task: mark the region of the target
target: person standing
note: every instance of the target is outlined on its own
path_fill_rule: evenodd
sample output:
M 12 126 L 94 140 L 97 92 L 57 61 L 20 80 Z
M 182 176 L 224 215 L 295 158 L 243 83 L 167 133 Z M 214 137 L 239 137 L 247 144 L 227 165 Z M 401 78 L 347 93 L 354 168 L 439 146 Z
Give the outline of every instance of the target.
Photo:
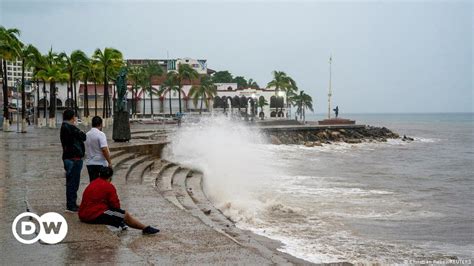
M 60 138 L 63 150 L 62 158 L 66 175 L 66 211 L 73 212 L 78 212 L 77 197 L 77 193 L 80 181 L 80 176 L 83 164 L 82 158 L 84 157 L 84 142 L 86 139 L 86 134 L 76 127 L 77 119 L 73 110 L 68 109 L 63 112 L 63 122 L 60 131 Z
M 99 116 L 95 116 L 92 120 L 92 126 L 91 130 L 87 132 L 87 139 L 85 143 L 86 149 L 86 164 L 89 176 L 90 182 L 91 182 L 98 177 L 99 171 L 102 167 L 112 167 L 112 164 L 108 147 L 106 136 L 102 131 L 102 120 Z

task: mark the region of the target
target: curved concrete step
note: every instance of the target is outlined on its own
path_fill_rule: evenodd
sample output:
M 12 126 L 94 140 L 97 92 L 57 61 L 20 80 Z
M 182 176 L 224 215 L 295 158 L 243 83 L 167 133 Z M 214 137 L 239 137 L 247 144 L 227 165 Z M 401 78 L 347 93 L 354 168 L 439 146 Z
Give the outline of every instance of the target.
M 141 183 L 143 171 L 146 169 L 144 168 L 142 169 L 137 171 L 136 167 L 146 161 L 148 161 L 152 157 L 149 155 L 141 155 L 127 162 L 128 165 L 129 163 L 129 167 L 125 175 L 126 183 L 137 183 L 135 184 Z
M 163 171 L 161 173 L 159 177 L 157 177 L 156 184 L 157 187 L 162 196 L 172 203 L 180 209 L 184 210 L 184 207 L 180 204 L 175 195 L 171 184 L 174 175 L 180 170 L 179 166 L 174 165 L 172 166 L 167 168 Z
M 176 196 L 176 197 L 183 207 L 187 209 L 187 210 L 198 209 L 196 205 L 188 194 L 186 186 L 186 180 L 187 178 L 192 176 L 193 175 L 193 171 L 189 169 L 185 168 L 182 168 L 177 171 L 173 177 L 172 182 L 172 188 Z
M 154 159 L 152 165 L 147 169 L 143 172 L 142 179 L 142 184 L 153 186 L 155 186 L 155 182 L 157 178 L 157 174 L 159 170 L 163 166 L 164 162 L 164 161 L 158 158 L 159 159 Z
M 151 157 L 149 157 L 134 166 L 133 170 L 129 171 L 127 178 L 127 183 L 136 184 L 142 184 L 144 179 L 145 173 L 150 171 L 150 170 L 153 166 L 155 162 Z
M 229 219 L 219 210 L 215 207 L 203 192 L 202 184 L 203 174 L 197 172 L 191 177 L 186 179 L 186 190 L 192 199 L 192 200 L 205 216 L 205 220 L 201 219 L 206 225 L 210 220 L 217 231 L 222 233 L 230 238 L 237 243 L 241 245 L 255 248 L 263 255 L 277 264 L 289 264 L 288 260 L 282 256 L 259 242 L 249 234 L 237 228 L 234 223 Z M 199 218 L 202 218 L 200 214 Z
M 126 151 L 124 150 L 117 150 L 115 151 L 111 151 L 110 154 L 111 159 L 113 159 L 121 155 L 126 153 Z
M 153 186 L 157 187 L 160 182 L 162 175 L 163 172 L 169 168 L 176 165 L 175 163 L 170 162 L 163 160 L 161 160 L 160 163 L 161 166 L 155 170 L 155 169 L 150 172 L 153 174 L 155 174 L 155 176 L 153 180 L 152 181 Z
M 206 214 L 206 216 L 214 222 L 219 225 L 223 228 L 228 228 L 234 226 L 233 222 L 228 219 L 221 211 L 214 207 L 212 203 L 207 197 L 203 191 L 202 184 L 202 180 L 203 176 L 202 173 L 195 172 L 192 178 L 188 178 L 186 181 L 186 191 L 192 200 L 199 209 Z
M 124 153 L 112 159 L 112 161 L 114 169 L 128 160 L 135 157 L 136 155 L 132 153 Z

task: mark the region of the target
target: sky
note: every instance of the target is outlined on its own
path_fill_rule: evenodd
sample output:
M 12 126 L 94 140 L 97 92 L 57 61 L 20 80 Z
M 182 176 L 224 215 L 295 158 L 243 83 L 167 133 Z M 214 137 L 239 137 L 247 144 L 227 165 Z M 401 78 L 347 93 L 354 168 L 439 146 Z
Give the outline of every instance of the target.
M 215 70 L 228 70 L 233 74 L 255 79 L 262 87 L 270 81 L 274 70 L 284 71 L 296 81 L 300 89 L 312 96 L 316 113 L 326 113 L 329 76 L 328 58 L 332 55 L 333 105 L 338 105 L 341 113 L 412 113 L 435 112 L 473 112 L 473 35 L 474 31 L 473 4 L 470 0 L 462 1 L 389 1 L 272 1 L 268 0 L 252 1 L 150 1 L 32 0 L 0 0 L 0 25 L 21 29 L 21 41 L 35 45 L 44 53 L 51 47 L 58 52 L 80 49 L 91 55 L 96 48 L 113 47 L 121 50 L 126 58 L 179 58 L 188 57 L 208 60 L 208 67 Z

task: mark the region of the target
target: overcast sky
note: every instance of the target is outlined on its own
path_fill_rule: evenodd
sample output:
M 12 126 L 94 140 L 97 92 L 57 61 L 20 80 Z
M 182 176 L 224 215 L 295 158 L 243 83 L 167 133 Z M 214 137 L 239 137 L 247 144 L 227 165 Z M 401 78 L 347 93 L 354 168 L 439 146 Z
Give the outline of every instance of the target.
M 208 60 L 208 67 L 217 70 L 228 70 L 233 74 L 255 79 L 262 86 L 271 80 L 271 71 L 283 70 L 296 80 L 300 88 L 314 97 L 316 113 L 327 112 L 328 58 L 333 54 L 333 102 L 344 112 L 378 113 L 383 112 L 473 112 L 473 5 L 471 1 L 327 1 L 257 1 L 173 1 L 50 1 L 0 0 L 0 24 L 8 28 L 15 27 L 22 31 L 21 38 L 24 42 L 35 44 L 43 53 L 52 46 L 54 50 L 69 52 L 79 48 L 90 54 L 97 48 L 112 47 L 121 50 L 126 58 L 166 58 L 168 52 L 170 58 L 189 57 Z

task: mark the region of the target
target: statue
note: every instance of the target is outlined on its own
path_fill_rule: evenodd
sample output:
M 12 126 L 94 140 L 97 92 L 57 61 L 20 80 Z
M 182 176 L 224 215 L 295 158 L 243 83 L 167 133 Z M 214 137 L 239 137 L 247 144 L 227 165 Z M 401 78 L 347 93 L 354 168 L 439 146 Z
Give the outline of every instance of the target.
M 113 134 L 112 139 L 117 142 L 121 142 L 130 141 L 131 137 L 129 118 L 129 113 L 127 109 L 127 92 L 128 92 L 126 79 L 127 75 L 127 70 L 124 66 L 120 70 L 116 80 L 117 93 L 117 97 L 116 106 L 114 114 Z
M 332 110 L 335 112 L 335 117 L 338 118 L 339 110 L 338 106 L 337 105 L 335 109 Z

